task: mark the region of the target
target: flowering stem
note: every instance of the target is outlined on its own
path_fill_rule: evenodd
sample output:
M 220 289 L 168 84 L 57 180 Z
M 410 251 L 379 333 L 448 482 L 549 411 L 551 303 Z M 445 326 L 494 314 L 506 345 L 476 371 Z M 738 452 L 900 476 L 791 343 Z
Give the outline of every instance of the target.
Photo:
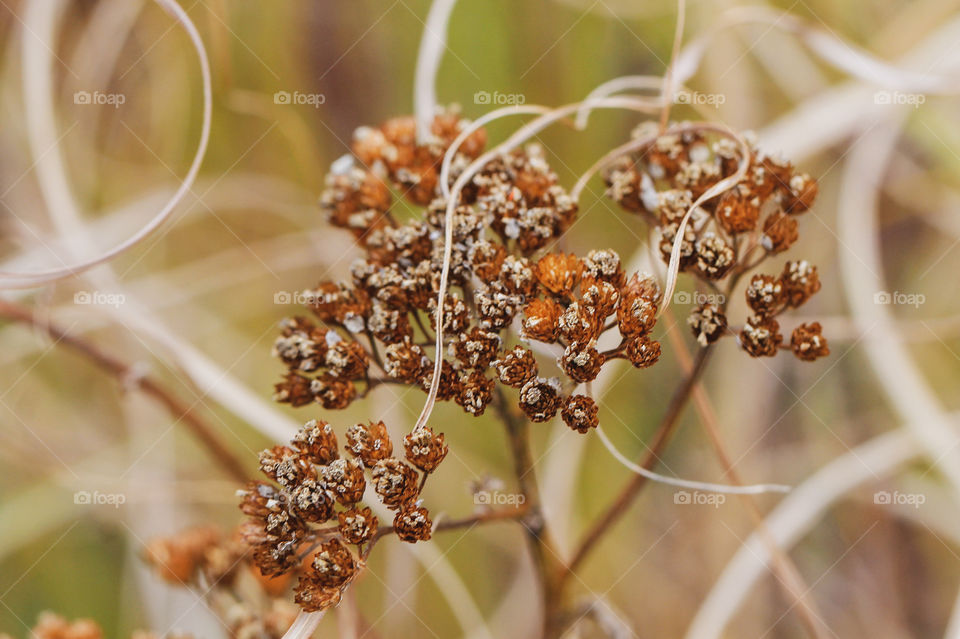
M 0 303 L 0 317 L 21 323 L 43 331 L 57 344 L 62 344 L 81 354 L 100 368 L 113 375 L 122 383 L 136 387 L 165 406 L 178 422 L 182 422 L 208 450 L 212 456 L 230 476 L 242 483 L 246 483 L 250 475 L 249 470 L 221 439 L 214 428 L 198 417 L 192 407 L 180 400 L 153 378 L 138 373 L 134 367 L 102 351 L 92 343 L 70 334 L 46 320 L 37 317 L 32 309 L 2 299 Z
M 556 581 L 558 589 L 562 590 L 563 586 L 605 534 L 625 513 L 647 482 L 647 478 L 642 475 L 634 475 L 621 490 L 618 496 L 585 535 L 567 565 L 562 567 Z M 679 423 L 679 419 L 692 394 L 694 388 L 705 369 L 711 350 L 709 346 L 698 351 L 690 371 L 675 392 L 662 419 L 642 465 L 647 471 L 655 466 Z

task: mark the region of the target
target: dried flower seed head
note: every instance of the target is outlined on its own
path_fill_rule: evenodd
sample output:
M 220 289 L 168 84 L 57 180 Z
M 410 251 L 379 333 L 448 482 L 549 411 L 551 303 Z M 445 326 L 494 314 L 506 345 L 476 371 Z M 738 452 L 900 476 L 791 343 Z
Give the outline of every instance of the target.
M 727 318 L 719 306 L 712 304 L 704 304 L 695 308 L 688 318 L 687 322 L 699 344 L 704 347 L 716 341 L 725 334 L 727 327 Z
M 492 395 L 495 384 L 494 380 L 487 378 L 483 371 L 477 370 L 460 377 L 457 395 L 453 398 L 466 412 L 475 416 L 479 416 L 483 414 L 487 405 L 492 401 Z
M 394 523 L 394 530 L 398 538 L 409 543 L 415 543 L 418 541 L 426 541 L 430 539 L 433 524 L 426 509 L 421 507 L 406 507 L 395 514 Z
M 342 586 L 354 576 L 357 566 L 352 554 L 348 548 L 338 539 L 334 538 L 320 546 L 319 550 L 314 557 L 311 566 L 315 573 L 317 582 L 325 587 L 333 588 Z
M 342 593 L 339 588 L 328 588 L 319 584 L 314 571 L 301 573 L 296 589 L 294 601 L 306 612 L 316 612 L 336 606 L 341 601 Z
M 444 434 L 435 435 L 428 426 L 414 431 L 405 436 L 404 441 L 405 456 L 408 462 L 424 473 L 431 473 L 436 469 L 446 456 L 448 452 L 448 447 L 445 443 Z
M 344 540 L 348 543 L 356 545 L 361 545 L 371 540 L 376 534 L 378 527 L 378 520 L 369 507 L 359 508 L 355 507 L 338 513 L 339 531 Z
M 325 409 L 338 410 L 346 408 L 356 396 L 356 388 L 352 381 L 342 379 L 329 374 L 324 374 L 309 382 L 309 391 L 316 401 L 320 403 Z M 300 404 L 292 404 L 296 406 Z
M 764 233 L 761 239 L 761 245 L 769 252 L 773 254 L 781 253 L 789 249 L 798 238 L 798 225 L 796 219 L 782 212 L 778 211 L 767 217 L 764 223 Z
M 463 299 L 459 295 L 453 294 L 448 294 L 445 299 L 444 304 L 444 317 L 443 328 L 444 332 L 452 334 L 460 333 L 467 329 L 470 323 L 469 310 Z M 431 298 L 430 307 L 431 328 L 436 331 L 436 300 Z
M 592 311 L 593 315 L 601 322 L 614 313 L 620 301 L 620 291 L 611 283 L 601 280 L 596 280 L 591 277 L 585 277 L 581 283 L 581 303 Z
M 784 293 L 782 284 L 779 279 L 768 275 L 758 274 L 753 276 L 745 291 L 747 303 L 754 313 L 760 316 L 771 316 L 777 314 L 784 304 Z
M 532 299 L 524 309 L 524 318 L 522 326 L 523 332 L 523 337 L 547 343 L 555 342 L 559 334 L 559 319 L 564 310 L 562 306 L 550 298 Z
M 499 330 L 508 327 L 524 304 L 524 296 L 508 292 L 500 282 L 494 282 L 488 286 L 479 286 L 474 293 L 474 301 L 477 313 L 480 319 L 479 327 L 489 330 Z
M 685 228 L 679 254 L 679 265 L 680 271 L 684 271 L 697 263 L 697 253 L 695 245 L 697 240 L 697 235 L 693 228 L 693 225 L 687 224 Z M 676 235 L 679 226 L 678 223 L 671 223 L 660 227 L 661 239 L 659 245 L 661 256 L 665 263 L 669 263 L 671 256 Z
M 330 424 L 325 421 L 313 419 L 307 422 L 297 433 L 291 442 L 300 454 L 314 464 L 322 465 L 327 464 L 338 458 L 337 446 L 337 438 Z
M 294 407 L 300 407 L 314 402 L 314 394 L 311 389 L 311 380 L 294 372 L 291 372 L 284 376 L 283 380 L 274 385 L 275 391 L 273 397 L 274 401 L 281 403 L 287 403 Z
M 796 357 L 805 361 L 812 361 L 830 354 L 827 340 L 822 335 L 822 328 L 819 322 L 804 323 L 795 328 L 791 335 L 791 349 Z
M 326 342 L 323 338 L 323 332 L 302 318 L 286 319 L 282 324 L 283 332 L 275 341 L 272 353 L 279 358 L 292 370 L 300 370 L 306 372 L 314 371 L 322 365 L 327 348 Z
M 426 366 L 429 361 L 421 347 L 408 341 L 391 344 L 384 350 L 384 369 L 388 376 L 408 384 L 415 384 L 426 372 Z
M 787 191 L 784 196 L 784 209 L 787 213 L 794 214 L 798 214 L 804 212 L 812 207 L 814 201 L 818 194 L 818 184 L 816 180 L 806 174 L 799 173 L 792 176 L 789 181 Z
M 723 196 L 717 205 L 716 218 L 722 228 L 728 233 L 733 234 L 749 232 L 756 228 L 760 214 L 760 199 L 752 194 L 748 189 L 739 187 L 733 189 Z
M 309 307 L 321 321 L 345 326 L 349 323 L 353 328 L 357 328 L 357 321 L 359 318 L 359 330 L 363 329 L 363 318 L 370 313 L 370 299 L 366 292 L 362 290 L 349 288 L 345 285 L 332 282 L 322 282 L 314 289 L 303 294 L 310 300 Z
M 637 368 L 646 368 L 651 366 L 659 360 L 661 353 L 661 346 L 659 342 L 653 340 L 647 335 L 639 334 L 628 338 L 626 342 L 625 354 L 628 360 Z
M 584 395 L 573 395 L 565 400 L 561 413 L 561 417 L 566 425 L 577 432 L 584 433 L 588 432 L 592 428 L 596 428 L 599 422 L 598 417 L 598 407 L 592 398 Z
M 374 336 L 385 344 L 392 344 L 401 342 L 412 337 L 413 331 L 405 311 L 392 308 L 377 301 L 373 306 L 372 312 L 367 324 Z
M 557 322 L 560 335 L 568 342 L 578 342 L 583 343 L 595 340 L 598 336 L 602 327 L 600 318 L 589 308 L 575 301 L 568 306 L 560 315 Z
M 305 521 L 316 523 L 324 523 L 334 515 L 334 498 L 326 487 L 326 482 L 322 485 L 313 479 L 307 479 L 290 490 L 290 508 L 295 515 Z
M 584 269 L 584 273 L 597 280 L 606 281 L 612 284 L 619 289 L 625 284 L 625 274 L 622 268 L 619 255 L 614 251 L 610 249 L 604 250 L 592 250 L 583 261 Z
M 736 261 L 736 256 L 731 246 L 719 236 L 711 232 L 707 232 L 696 242 L 695 247 L 697 259 L 697 267 L 706 278 L 714 280 L 722 279 Z
M 321 468 L 321 475 L 320 480 L 324 488 L 332 493 L 336 500 L 347 507 L 358 502 L 362 499 L 366 483 L 362 464 L 357 460 L 341 458 Z
M 388 458 L 378 462 L 374 468 L 372 474 L 375 490 L 384 505 L 391 510 L 398 510 L 415 499 L 418 493 L 418 474 L 414 469 L 403 462 L 394 458 Z
M 492 281 L 498 278 L 506 256 L 506 251 L 502 244 L 486 240 L 480 240 L 472 245 L 468 253 L 474 274 L 482 281 Z
M 315 477 L 315 471 L 309 461 L 294 450 L 286 446 L 276 446 L 269 449 L 262 450 L 259 455 L 260 471 L 283 486 L 290 487 L 294 486 L 306 479 Z
M 369 365 L 367 353 L 363 346 L 357 341 L 340 340 L 331 346 L 326 353 L 325 363 L 329 370 L 330 374 L 343 380 L 354 380 L 363 378 Z
M 617 319 L 620 332 L 624 335 L 640 335 L 647 334 L 652 330 L 656 323 L 657 304 L 661 294 L 659 286 L 653 276 L 645 273 L 635 273 L 623 288 L 622 300 L 617 309 Z
M 586 383 L 596 379 L 604 362 L 604 357 L 596 348 L 596 341 L 583 345 L 575 341 L 568 345 L 559 361 L 562 368 L 571 380 L 578 383 Z
M 526 258 L 508 255 L 502 264 L 499 281 L 508 292 L 525 297 L 532 297 L 536 294 L 537 278 L 534 269 Z
M 553 378 L 547 379 L 539 377 L 529 381 L 521 388 L 519 396 L 519 404 L 521 409 L 533 422 L 546 422 L 553 418 L 559 409 L 561 401 L 559 380 Z
M 459 336 L 451 345 L 451 349 L 458 362 L 466 368 L 481 369 L 486 369 L 496 356 L 500 346 L 501 340 L 497 333 L 489 332 L 478 327 L 474 327 L 467 332 Z
M 371 228 L 390 207 L 392 199 L 388 188 L 379 177 L 372 172 L 355 166 L 343 173 L 330 173 L 326 179 L 326 187 L 320 198 L 320 205 L 330 223 L 335 226 L 348 229 L 359 237 Z
M 345 449 L 361 461 L 368 468 L 373 468 L 377 461 L 391 457 L 393 450 L 393 446 L 385 425 L 383 421 L 371 422 L 367 424 L 358 423 L 347 429 L 346 434 L 347 443 Z
M 583 265 L 575 255 L 558 253 L 548 253 L 539 260 L 536 265 L 536 274 L 538 282 L 549 292 L 554 295 L 566 298 L 570 296 L 578 284 L 583 270 Z
M 237 495 L 241 497 L 240 510 L 245 514 L 252 517 L 265 518 L 270 514 L 282 510 L 285 497 L 272 484 L 256 481 L 248 483 L 244 489 L 238 491 Z
M 688 189 L 672 189 L 659 192 L 658 195 L 657 212 L 659 213 L 661 225 L 677 224 L 684 216 L 693 203 L 693 195 Z
M 144 558 L 157 572 L 160 577 L 171 583 L 180 585 L 192 582 L 197 574 L 206 551 L 220 542 L 220 534 L 215 527 L 205 526 L 184 530 L 172 536 L 156 538 L 149 541 L 144 548 Z
M 779 323 L 774 319 L 755 316 L 749 318 L 740 334 L 740 342 L 743 349 L 753 357 L 760 357 L 764 356 L 771 357 L 776 355 L 783 338 L 779 331 Z
M 804 260 L 787 262 L 780 277 L 786 299 L 788 305 L 795 308 L 800 306 L 821 289 L 821 285 L 816 267 Z
M 537 376 L 538 368 L 533 352 L 520 346 L 516 346 L 493 363 L 500 381 L 508 386 L 519 388 L 528 381 Z
M 449 361 L 444 360 L 441 365 L 441 378 L 438 387 L 437 398 L 441 401 L 448 401 L 457 397 L 462 389 L 462 384 L 460 378 L 459 373 Z M 424 392 L 428 392 L 433 380 L 434 368 L 433 362 L 428 362 L 424 374 L 420 380 L 420 387 Z

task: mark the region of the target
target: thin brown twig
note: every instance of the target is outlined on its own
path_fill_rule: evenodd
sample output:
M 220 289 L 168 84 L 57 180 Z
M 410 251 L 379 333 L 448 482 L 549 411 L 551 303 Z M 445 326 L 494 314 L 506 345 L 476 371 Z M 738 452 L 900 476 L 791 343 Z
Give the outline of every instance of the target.
M 178 423 L 183 423 L 225 471 L 236 480 L 246 483 L 250 476 L 249 470 L 236 454 L 225 444 L 214 428 L 199 417 L 194 409 L 183 402 L 154 378 L 140 374 L 131 366 L 82 338 L 69 334 L 65 330 L 46 320 L 39 318 L 31 308 L 5 300 L 0 300 L 0 317 L 41 330 L 57 343 L 67 346 L 122 382 L 135 387 L 153 398 L 168 409 Z

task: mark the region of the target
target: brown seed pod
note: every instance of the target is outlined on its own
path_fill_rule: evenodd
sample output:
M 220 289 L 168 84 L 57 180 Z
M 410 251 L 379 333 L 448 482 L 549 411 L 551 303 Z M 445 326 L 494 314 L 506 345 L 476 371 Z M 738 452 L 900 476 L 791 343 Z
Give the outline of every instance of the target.
M 501 382 L 511 387 L 518 388 L 538 374 L 538 367 L 533 352 L 520 346 L 516 346 L 493 363 Z
M 259 455 L 260 470 L 269 477 L 285 487 L 292 487 L 307 479 L 315 478 L 316 474 L 312 465 L 306 458 L 296 451 L 286 446 L 276 446 L 269 449 L 262 450 Z
M 719 306 L 712 304 L 703 304 L 695 308 L 687 319 L 687 323 L 690 327 L 694 336 L 699 344 L 704 347 L 716 341 L 726 333 L 727 327 L 727 318 Z
M 779 324 L 775 319 L 754 316 L 749 318 L 740 334 L 740 342 L 743 349 L 753 357 L 770 357 L 776 355 L 783 338 L 779 331 Z
M 448 453 L 448 447 L 445 443 L 444 434 L 435 435 L 430 427 L 424 427 L 407 434 L 404 439 L 405 457 L 413 466 L 426 473 L 431 473 L 438 467 Z
M 321 468 L 321 480 L 323 487 L 330 491 L 338 502 L 344 505 L 349 506 L 358 502 L 362 499 L 366 484 L 362 464 L 356 460 L 341 458 Z
M 795 356 L 804 361 L 812 361 L 830 354 L 829 346 L 826 339 L 822 335 L 822 328 L 819 322 L 804 323 L 795 328 L 791 335 L 791 349 Z
M 799 214 L 811 208 L 818 193 L 818 185 L 817 181 L 808 175 L 801 173 L 797 173 L 790 178 L 787 191 L 784 196 L 784 200 L 783 204 L 785 212 L 792 214 Z
M 426 366 L 429 360 L 420 346 L 405 339 L 405 341 L 387 346 L 384 352 L 384 365 L 385 371 L 390 377 L 408 384 L 416 383 L 426 372 Z
M 494 380 L 487 378 L 483 371 L 477 370 L 460 377 L 455 400 L 466 412 L 478 417 L 483 414 L 487 405 L 492 401 L 492 395 L 495 384 Z
M 778 211 L 768 216 L 764 222 L 764 233 L 761 239 L 761 245 L 769 252 L 773 254 L 779 254 L 789 249 L 798 240 L 798 225 L 796 219 L 782 212 Z
M 338 410 L 346 408 L 356 396 L 356 388 L 352 381 L 341 379 L 325 373 L 311 381 L 309 387 L 314 399 L 327 409 Z
M 306 458 L 311 462 L 318 465 L 328 464 L 339 457 L 337 439 L 332 427 L 327 421 L 314 419 L 307 422 L 297 433 L 291 441 L 292 445 Z
M 529 381 L 521 388 L 519 396 L 519 404 L 524 413 L 534 422 L 547 422 L 555 416 L 560 406 L 559 382 L 555 378 L 547 379 L 538 377 Z
M 785 301 L 784 291 L 781 281 L 772 275 L 755 274 L 752 278 L 745 291 L 746 299 L 748 304 L 755 314 L 762 316 L 769 316 L 776 315 L 782 307 Z
M 592 428 L 596 428 L 599 422 L 598 417 L 598 407 L 592 398 L 584 395 L 573 395 L 565 400 L 561 413 L 561 417 L 566 425 L 577 432 L 584 433 L 588 432 Z
M 786 263 L 780 279 L 788 306 L 796 308 L 802 305 L 813 295 L 820 290 L 821 284 L 818 275 L 817 268 L 806 261 L 791 261 Z
M 426 541 L 431 538 L 432 524 L 428 511 L 423 507 L 404 507 L 395 515 L 394 522 L 394 530 L 398 538 L 409 543 L 415 543 L 418 541 Z
M 396 510 L 413 501 L 418 493 L 418 474 L 413 468 L 401 461 L 394 458 L 388 458 L 377 462 L 372 474 L 375 490 L 384 505 L 391 510 Z
M 592 341 L 598 337 L 602 327 L 602 320 L 596 314 L 593 309 L 575 301 L 568 306 L 559 316 L 557 323 L 560 336 L 569 343 L 575 342 L 584 343 Z
M 454 355 L 464 367 L 482 370 L 488 368 L 490 364 L 497 354 L 501 341 L 500 337 L 497 333 L 486 331 L 478 327 L 473 327 L 469 331 L 458 336 L 451 346 Z
M 576 341 L 567 346 L 560 360 L 561 367 L 571 380 L 578 383 L 586 383 L 596 379 L 604 362 L 604 358 L 596 348 L 596 342 L 592 342 L 582 345 Z
M 569 297 L 578 284 L 583 270 L 583 265 L 575 255 L 558 253 L 547 253 L 536 263 L 536 274 L 538 282 L 551 294 L 562 297 Z
M 584 269 L 584 273 L 597 280 L 607 281 L 619 289 L 625 284 L 625 274 L 622 268 L 619 255 L 614 251 L 610 249 L 605 250 L 592 250 L 583 261 Z
M 653 340 L 647 335 L 636 335 L 628 338 L 626 344 L 625 354 L 628 360 L 637 368 L 646 368 L 651 366 L 659 360 L 661 353 L 661 346 L 659 342 Z
M 376 534 L 378 527 L 378 520 L 369 507 L 356 507 L 337 513 L 339 524 L 338 528 L 341 535 L 348 544 L 360 545 L 371 540 Z
M 324 523 L 334 515 L 334 497 L 326 487 L 315 480 L 309 479 L 302 482 L 292 489 L 290 495 L 290 507 L 294 514 L 306 521 L 314 523 Z
M 300 407 L 312 403 L 315 398 L 314 394 L 311 389 L 311 380 L 308 378 L 293 372 L 291 372 L 284 376 L 283 380 L 274 386 L 275 390 L 273 399 L 279 403 L 287 403 L 294 407 Z
M 394 449 L 385 425 L 383 421 L 371 422 L 366 424 L 358 423 L 347 429 L 346 434 L 347 443 L 344 448 L 361 461 L 368 468 L 373 468 L 378 461 L 390 457 Z
M 553 300 L 548 298 L 546 299 L 534 299 L 524 308 L 523 337 L 547 343 L 556 341 L 558 334 L 558 319 L 564 308 Z

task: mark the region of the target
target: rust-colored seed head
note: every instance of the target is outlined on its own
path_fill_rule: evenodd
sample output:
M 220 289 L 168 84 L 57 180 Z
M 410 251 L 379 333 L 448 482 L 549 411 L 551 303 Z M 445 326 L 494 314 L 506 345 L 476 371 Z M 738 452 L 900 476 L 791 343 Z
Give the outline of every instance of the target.
M 478 370 L 462 376 L 459 380 L 457 388 L 457 395 L 453 398 L 466 412 L 478 417 L 483 414 L 487 405 L 492 401 L 492 395 L 495 384 L 494 380 L 487 378 L 483 371 Z
M 418 474 L 413 468 L 401 461 L 394 458 L 390 458 L 379 461 L 374 468 L 372 475 L 375 490 L 384 505 L 391 510 L 396 510 L 413 501 L 418 493 Z
M 334 538 L 320 546 L 320 549 L 314 557 L 311 566 L 315 572 L 317 581 L 321 585 L 325 587 L 334 588 L 342 586 L 353 577 L 356 571 L 356 563 L 350 550 L 338 539 Z
M 560 335 L 569 342 L 578 342 L 582 343 L 591 341 L 597 338 L 602 327 L 601 321 L 592 309 L 578 302 L 572 302 L 560 315 L 557 322 Z
M 529 381 L 521 388 L 519 396 L 519 404 L 524 413 L 534 422 L 547 422 L 555 416 L 560 407 L 559 382 L 555 378 L 547 379 L 538 377 Z
M 393 446 L 385 425 L 382 421 L 365 424 L 356 424 L 350 427 L 346 432 L 347 443 L 345 449 L 363 462 L 366 467 L 371 468 L 380 460 L 388 458 L 393 454 Z
M 620 332 L 627 336 L 648 334 L 654 327 L 656 323 L 657 303 L 660 293 L 659 288 L 651 276 L 635 274 L 624 288 L 623 297 L 617 309 L 617 319 Z
M 321 480 L 323 487 L 330 491 L 339 503 L 349 506 L 358 502 L 362 499 L 364 490 L 366 485 L 363 467 L 360 462 L 352 459 L 341 458 L 321 468 Z
M 314 395 L 311 390 L 311 380 L 303 376 L 293 372 L 289 372 L 282 381 L 276 384 L 273 399 L 280 403 L 287 403 L 294 407 L 300 407 L 314 402 Z
M 275 447 L 261 451 L 259 455 L 260 469 L 263 473 L 283 486 L 292 487 L 309 478 L 315 478 L 315 472 L 310 462 L 296 451 L 286 446 L 275 446 Z
M 354 380 L 363 378 L 369 365 L 366 351 L 360 343 L 355 341 L 340 340 L 327 350 L 325 358 L 325 364 L 329 369 L 331 375 L 343 380 Z
M 315 612 L 327 609 L 337 605 L 340 601 L 342 596 L 341 588 L 335 587 L 326 587 L 320 584 L 315 571 L 308 571 L 301 574 L 295 592 L 295 601 L 306 612 Z
M 735 188 L 722 197 L 717 206 L 716 217 L 722 228 L 728 233 L 733 234 L 749 232 L 755 229 L 760 216 L 760 200 L 747 191 Z
M 538 367 L 533 352 L 520 346 L 516 346 L 494 362 L 500 381 L 510 387 L 518 388 L 538 374 Z
M 770 215 L 764 222 L 764 233 L 761 239 L 761 245 L 772 254 L 778 254 L 787 250 L 795 243 L 799 236 L 797 220 L 793 217 L 778 211 Z
M 607 249 L 605 250 L 592 250 L 583 261 L 585 274 L 595 279 L 609 282 L 619 289 L 622 287 L 625 281 L 625 274 L 621 266 L 621 262 L 618 254 L 614 250 Z
M 248 483 L 244 489 L 240 490 L 237 494 L 241 497 L 240 510 L 245 514 L 252 517 L 263 518 L 283 507 L 285 497 L 271 484 L 258 481 Z
M 716 304 L 704 304 L 695 308 L 688 318 L 687 322 L 699 344 L 704 347 L 714 342 L 725 334 L 727 326 L 727 319 L 723 312 Z
M 814 201 L 818 194 L 818 184 L 816 180 L 806 174 L 799 173 L 792 176 L 789 181 L 787 192 L 784 197 L 784 209 L 787 213 L 794 214 L 802 213 L 812 207 Z
M 637 335 L 628 338 L 625 351 L 628 360 L 637 368 L 646 368 L 651 366 L 659 360 L 661 353 L 661 346 L 659 342 L 651 339 L 648 335 Z
M 416 383 L 425 372 L 426 365 L 429 361 L 421 347 L 408 341 L 395 344 L 391 344 L 384 350 L 384 367 L 387 375 L 408 384 Z
M 827 340 L 822 335 L 822 328 L 819 322 L 804 323 L 795 328 L 791 335 L 791 349 L 796 357 L 805 361 L 812 361 L 830 354 Z
M 486 331 L 478 327 L 474 327 L 467 332 L 460 335 L 452 344 L 452 349 L 455 356 L 463 366 L 480 370 L 488 368 L 490 364 L 497 354 L 501 341 L 500 336 L 496 333 Z
M 430 539 L 433 525 L 428 512 L 425 508 L 419 507 L 407 507 L 397 512 L 394 521 L 394 531 L 400 540 L 410 543 L 415 543 L 418 541 L 426 541 Z
M 324 374 L 312 380 L 309 386 L 309 391 L 317 402 L 327 409 L 338 410 L 346 408 L 356 396 L 356 388 L 352 381 L 341 379 L 328 374 Z
M 817 268 L 806 261 L 801 261 L 791 261 L 786 263 L 780 279 L 788 305 L 795 308 L 800 306 L 821 289 L 821 283 L 818 276 Z
M 590 382 L 596 379 L 604 362 L 604 358 L 595 347 L 595 342 L 582 345 L 577 342 L 572 342 L 565 350 L 563 355 L 560 359 L 561 366 L 570 379 L 578 383 Z
M 470 321 L 469 310 L 462 298 L 454 294 L 448 294 L 445 299 L 443 311 L 444 315 L 443 330 L 449 334 L 453 334 L 460 333 L 467 329 Z M 436 331 L 436 300 L 431 298 L 430 307 L 431 328 Z
M 441 363 L 441 371 L 437 397 L 441 401 L 447 401 L 456 398 L 462 390 L 463 385 L 457 371 L 449 361 L 443 360 Z M 434 363 L 428 361 L 425 371 L 419 382 L 421 388 L 426 392 L 429 390 L 433 379 L 434 369 Z
M 292 445 L 306 458 L 311 462 L 318 465 L 328 464 L 339 457 L 337 439 L 332 427 L 327 421 L 314 419 L 307 422 L 297 433 L 291 441 Z
M 508 255 L 502 266 L 499 280 L 509 292 L 526 297 L 531 297 L 536 293 L 537 279 L 534 269 L 526 258 Z
M 703 275 L 709 279 L 715 280 L 723 278 L 736 261 L 736 256 L 731 246 L 719 236 L 707 231 L 703 237 L 696 242 L 695 247 L 697 259 L 697 267 Z
M 506 251 L 501 243 L 485 240 L 481 240 L 473 244 L 468 253 L 474 273 L 480 280 L 489 282 L 498 278 L 506 256 Z
M 358 545 L 365 543 L 373 538 L 378 528 L 378 520 L 369 507 L 359 508 L 355 507 L 338 513 L 339 531 L 341 535 L 347 543 Z
M 435 435 L 430 427 L 424 427 L 407 434 L 404 439 L 405 457 L 413 466 L 426 473 L 431 473 L 438 467 L 448 453 L 448 447 L 445 443 L 444 434 Z
M 598 407 L 592 398 L 584 395 L 573 395 L 565 400 L 561 413 L 561 416 L 565 424 L 572 429 L 582 433 L 586 433 L 592 428 L 596 428 L 599 422 L 598 417 Z
M 291 490 L 290 497 L 290 506 L 293 512 L 303 520 L 315 523 L 322 523 L 330 519 L 334 513 L 334 498 L 327 489 L 326 484 L 322 485 L 315 480 L 309 479 L 302 482 Z
M 583 269 L 583 265 L 577 256 L 572 254 L 548 253 L 539 260 L 536 265 L 536 274 L 538 282 L 551 294 L 562 297 L 569 297 L 579 282 Z
M 187 529 L 172 536 L 152 539 L 147 543 L 144 552 L 144 558 L 157 572 L 160 577 L 173 584 L 180 585 L 192 582 L 196 576 L 206 552 L 220 542 L 220 535 L 216 528 L 208 526 Z
M 553 344 L 558 335 L 558 320 L 564 308 L 552 299 L 533 299 L 524 309 L 523 334 L 525 338 Z
M 776 315 L 784 304 L 784 292 L 781 280 L 771 275 L 755 274 L 752 278 L 745 291 L 746 299 L 748 304 L 755 314 L 762 316 L 769 316 Z
M 740 340 L 742 348 L 753 357 L 771 357 L 776 355 L 783 338 L 779 331 L 779 324 L 775 319 L 754 316 L 749 318 L 740 334 Z
M 619 290 L 611 283 L 601 280 L 596 280 L 591 277 L 585 277 L 581 282 L 581 303 L 590 310 L 597 319 L 601 322 L 614 313 L 618 306 L 621 295 Z

